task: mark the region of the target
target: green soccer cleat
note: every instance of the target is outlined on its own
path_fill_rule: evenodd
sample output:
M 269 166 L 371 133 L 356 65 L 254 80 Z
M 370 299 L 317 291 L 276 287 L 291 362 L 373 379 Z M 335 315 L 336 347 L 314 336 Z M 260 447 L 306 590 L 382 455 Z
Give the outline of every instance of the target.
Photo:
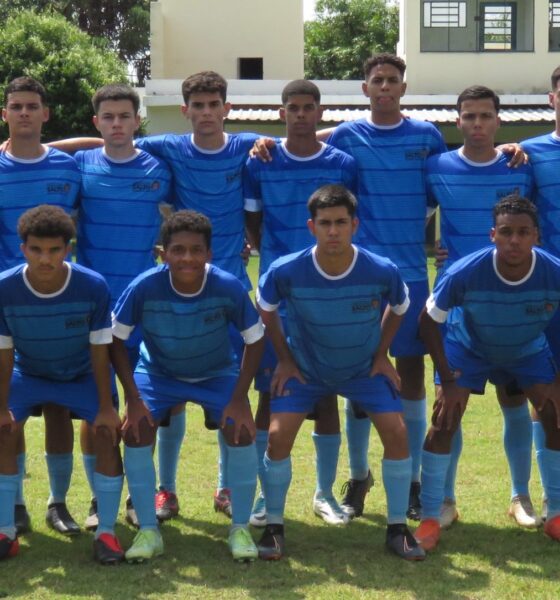
M 258 557 L 258 550 L 247 527 L 235 527 L 231 529 L 228 539 L 228 542 L 232 555 L 234 561 L 242 562 L 255 561 Z
M 164 549 L 162 537 L 159 530 L 151 529 L 141 529 L 134 538 L 132 546 L 126 551 L 125 556 L 126 561 L 130 563 L 140 563 L 163 554 Z

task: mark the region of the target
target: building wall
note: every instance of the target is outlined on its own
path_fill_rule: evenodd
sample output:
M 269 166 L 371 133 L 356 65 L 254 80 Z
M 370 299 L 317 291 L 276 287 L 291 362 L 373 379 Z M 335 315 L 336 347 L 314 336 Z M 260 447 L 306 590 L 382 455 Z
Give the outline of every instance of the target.
M 238 59 L 263 57 L 263 79 L 293 79 L 303 77 L 303 0 L 161 0 L 151 3 L 151 45 L 152 79 L 184 78 L 189 74 L 208 69 L 217 71 L 230 80 L 238 78 Z

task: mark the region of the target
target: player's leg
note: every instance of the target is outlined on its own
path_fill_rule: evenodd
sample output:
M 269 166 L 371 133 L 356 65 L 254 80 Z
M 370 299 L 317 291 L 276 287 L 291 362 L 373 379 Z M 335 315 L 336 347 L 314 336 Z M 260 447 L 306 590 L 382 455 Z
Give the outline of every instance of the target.
M 80 444 L 82 455 L 82 459 L 87 481 L 91 491 L 92 496 L 88 513 L 85 523 L 85 529 L 89 531 L 96 531 L 98 524 L 98 518 L 97 501 L 94 490 L 94 476 L 96 465 L 96 457 L 95 440 L 91 429 L 88 425 L 86 421 L 82 421 L 80 425 Z
M 17 454 L 23 429 L 23 423 L 18 423 L 12 431 L 6 427 L 0 428 L 0 559 L 12 557 L 18 553 L 19 547 L 16 531 L 16 527 L 14 515 L 16 498 L 19 481 L 17 458 Z
M 15 512 L 14 516 L 17 535 L 19 536 L 23 535 L 31 530 L 31 520 L 25 502 L 23 491 L 23 483 L 26 472 L 26 454 L 25 435 L 22 427 L 18 434 L 16 453 L 16 457 L 18 470 L 18 485 L 15 502 Z

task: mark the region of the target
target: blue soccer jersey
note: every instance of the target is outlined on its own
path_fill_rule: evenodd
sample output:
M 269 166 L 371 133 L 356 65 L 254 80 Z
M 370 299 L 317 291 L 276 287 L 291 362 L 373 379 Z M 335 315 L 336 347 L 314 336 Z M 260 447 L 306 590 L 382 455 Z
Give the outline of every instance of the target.
M 46 295 L 36 292 L 31 286 L 26 276 L 27 266 L 21 265 L 0 273 L 0 349 L 15 348 L 15 368 L 27 375 L 60 381 L 70 381 L 91 372 L 90 345 L 110 344 L 112 340 L 110 309 L 110 294 L 106 283 L 102 276 L 84 267 L 67 262 L 68 276 L 62 289 L 55 293 Z
M 316 154 L 306 157 L 295 156 L 287 150 L 284 140 L 272 150 L 272 161 L 266 163 L 256 159 L 249 159 L 246 165 L 244 181 L 245 197 L 245 210 L 252 212 L 263 211 L 262 237 L 260 251 L 260 274 L 265 273 L 273 261 L 281 257 L 308 247 L 314 242 L 307 226 L 308 213 L 307 202 L 309 198 L 319 187 L 329 184 L 338 184 L 349 188 L 353 193 L 357 193 L 357 169 L 353 158 L 329 145 L 323 144 Z
M 20 216 L 27 210 L 41 204 L 48 204 L 60 207 L 70 213 L 76 206 L 80 183 L 80 174 L 73 158 L 55 149 L 45 147 L 44 155 L 36 159 L 19 159 L 6 152 L 0 152 L 0 272 L 18 265 L 24 260 L 20 248 L 21 241 L 17 233 L 17 223 Z
M 242 173 L 249 152 L 258 136 L 254 134 L 225 134 L 225 142 L 223 147 L 214 151 L 203 150 L 195 145 L 192 134 L 180 135 L 167 134 L 158 136 L 143 138 L 136 141 L 136 146 L 165 160 L 171 168 L 174 177 L 175 193 L 179 208 L 195 210 L 207 216 L 212 222 L 212 243 L 213 263 L 222 269 L 236 276 L 250 290 L 250 283 L 240 254 L 244 247 L 245 226 Z
M 430 123 L 404 118 L 398 125 L 387 127 L 376 126 L 368 119 L 361 119 L 355 122 L 345 123 L 335 129 L 328 142 L 353 157 L 357 162 L 359 173 L 359 209 L 360 226 L 357 235 L 357 243 L 378 255 L 389 257 L 399 268 L 405 281 L 421 281 L 427 278 L 425 246 L 425 229 L 427 206 L 425 183 L 425 166 L 427 157 L 447 150 L 440 132 Z
M 75 157 L 82 176 L 77 243 L 77 258 L 78 262 L 100 273 L 106 278 L 114 305 L 126 287 L 136 276 L 155 265 L 153 249 L 158 237 L 161 218 L 159 211 L 160 204 L 170 201 L 171 174 L 166 164 L 142 151 L 127 161 L 116 161 L 108 157 L 102 148 L 77 153 Z
M 208 265 L 202 287 L 198 293 L 190 295 L 182 294 L 174 289 L 167 265 L 161 265 L 142 274 L 129 285 L 119 300 L 114 312 L 113 332 L 116 337 L 126 340 L 137 325 L 142 327 L 143 340 L 140 350 L 140 360 L 136 368 L 138 372 L 191 381 L 238 374 L 238 365 L 230 342 L 229 329 L 231 323 L 241 334 L 246 344 L 254 343 L 264 335 L 261 321 L 242 284 L 233 276 L 212 265 Z
M 315 246 L 275 261 L 259 282 L 258 303 L 263 310 L 272 311 L 277 309 L 281 301 L 285 302 L 287 311 L 286 320 L 289 333 L 288 342 L 294 358 L 304 377 L 310 380 L 334 386 L 355 377 L 365 377 L 369 375 L 375 353 L 379 344 L 383 302 L 387 301 L 396 314 L 404 314 L 409 305 L 408 292 L 396 266 L 387 259 L 375 255 L 361 248 L 354 247 L 354 259 L 347 271 L 340 276 L 330 276 L 322 271 L 316 259 Z
M 515 169 L 507 166 L 509 158 L 501 153 L 492 161 L 485 163 L 476 163 L 465 157 L 461 149 L 430 157 L 427 162 L 426 175 L 429 203 L 434 207 L 439 205 L 441 217 L 441 247 L 448 249 L 448 258 L 443 268 L 447 268 L 460 258 L 487 246 L 489 242 L 489 233 L 493 225 L 493 207 L 504 196 L 515 193 L 525 197 L 532 197 L 534 184 L 532 169 L 530 165 L 523 165 Z
M 521 280 L 513 282 L 505 280 L 497 271 L 495 247 L 491 246 L 471 254 L 456 262 L 440 279 L 427 303 L 428 314 L 439 323 L 447 322 L 447 338 L 495 365 L 504 365 L 538 353 L 548 346 L 543 332 L 559 306 L 560 296 L 560 260 L 540 249 L 533 249 L 533 263 L 528 275 Z

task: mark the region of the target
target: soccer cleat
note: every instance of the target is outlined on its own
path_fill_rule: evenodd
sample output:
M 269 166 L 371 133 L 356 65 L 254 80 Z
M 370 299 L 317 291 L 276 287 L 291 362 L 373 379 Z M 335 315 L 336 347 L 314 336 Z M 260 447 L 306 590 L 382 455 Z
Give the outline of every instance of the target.
M 405 524 L 391 524 L 387 526 L 386 541 L 386 547 L 392 552 L 403 559 L 413 561 L 424 560 L 426 555 L 424 550 L 418 543 Z
M 419 545 L 427 552 L 435 549 L 439 541 L 441 532 L 441 528 L 438 520 L 433 518 L 421 520 L 419 527 L 415 531 L 414 536 Z
M 125 556 L 126 561 L 132 563 L 140 563 L 163 554 L 164 549 L 162 536 L 159 530 L 151 529 L 141 529 L 136 535 L 130 548 L 126 551 Z
M 258 555 L 260 559 L 267 560 L 279 560 L 284 556 L 285 552 L 284 526 L 281 524 L 267 524 L 258 544 Z
M 341 505 L 341 509 L 350 519 L 362 516 L 363 512 L 365 499 L 366 495 L 374 484 L 374 480 L 370 470 L 367 476 L 364 480 L 350 479 L 343 484 L 341 491 L 344 496 Z
M 347 525 L 351 518 L 343 511 L 334 497 L 324 497 L 316 492 L 313 499 L 313 510 L 315 514 L 321 518 L 328 524 L 338 526 Z
M 410 486 L 409 497 L 408 509 L 406 514 L 408 518 L 415 521 L 419 521 L 421 518 L 421 505 L 420 498 L 421 486 L 420 482 L 412 481 Z
M 179 505 L 177 495 L 173 492 L 161 489 L 156 494 L 155 499 L 156 517 L 160 522 L 172 519 L 179 514 Z
M 261 491 L 261 494 L 257 498 L 253 507 L 250 517 L 249 522 L 252 526 L 256 527 L 261 528 L 266 526 L 266 505 L 264 496 Z
M 104 533 L 95 539 L 93 544 L 94 558 L 96 561 L 103 565 L 115 565 L 124 560 L 124 553 L 117 537 L 114 535 L 108 533 Z
M 532 529 L 539 527 L 542 523 L 541 518 L 535 512 L 531 501 L 529 495 L 518 495 L 513 497 L 507 514 L 516 521 L 519 526 Z
M 2 559 L 16 556 L 19 551 L 19 543 L 17 537 L 14 539 L 12 539 L 7 536 L 3 534 L 0 534 L 0 559 Z
M 16 504 L 14 510 L 14 520 L 16 531 L 16 535 L 20 536 L 31 531 L 31 523 L 30 516 L 25 505 L 21 504 Z
M 84 526 L 87 531 L 94 531 L 97 529 L 99 522 L 98 517 L 98 513 L 97 500 L 94 496 L 91 500 L 87 518 L 86 518 Z
M 126 512 L 125 517 L 126 522 L 133 526 L 137 528 L 140 526 L 135 509 L 134 508 L 131 497 L 129 495 L 126 500 L 125 507 Z
M 557 515 L 545 521 L 544 528 L 544 532 L 546 536 L 556 541 L 560 541 L 560 515 Z
M 439 522 L 442 529 L 448 529 L 453 523 L 459 519 L 459 514 L 456 507 L 456 501 L 450 498 L 445 498 L 443 502 L 441 507 L 440 512 Z
M 229 532 L 228 542 L 232 555 L 234 561 L 246 562 L 253 561 L 258 558 L 259 553 L 257 548 L 247 527 L 235 527 Z
M 214 507 L 215 512 L 220 512 L 224 513 L 227 517 L 231 518 L 232 514 L 231 499 L 231 491 L 227 488 L 216 489 L 213 499 Z
M 48 505 L 46 516 L 46 521 L 47 525 L 59 533 L 68 536 L 78 535 L 80 532 L 80 528 L 70 514 L 65 503 L 61 502 Z

